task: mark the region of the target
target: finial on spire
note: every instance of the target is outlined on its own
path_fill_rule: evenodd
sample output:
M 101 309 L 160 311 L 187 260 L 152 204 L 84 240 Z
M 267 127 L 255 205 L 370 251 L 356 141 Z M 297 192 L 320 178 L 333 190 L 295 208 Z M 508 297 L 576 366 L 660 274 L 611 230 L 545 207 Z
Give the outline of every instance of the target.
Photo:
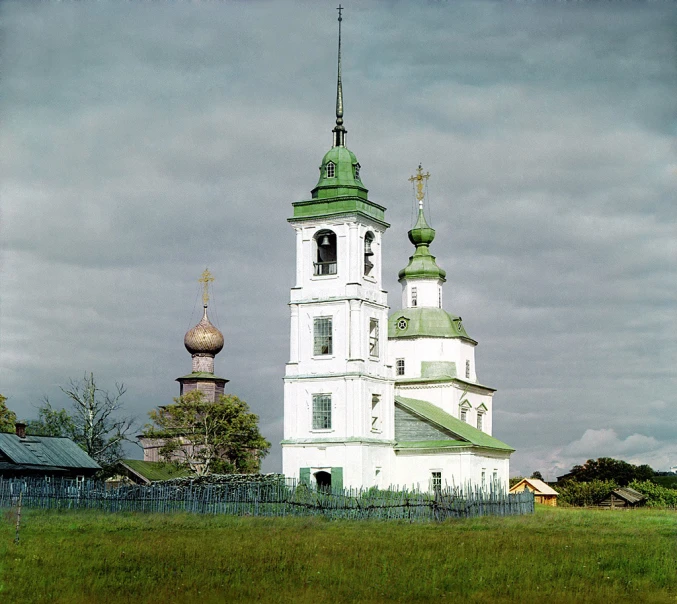
M 209 299 L 208 287 L 210 282 L 214 281 L 214 278 L 209 271 L 207 267 L 198 280 L 199 282 L 203 284 L 203 304 L 204 308 L 207 308 Z
M 338 59 L 337 82 L 336 115 L 336 125 L 333 130 L 334 136 L 334 142 L 333 146 L 345 146 L 345 137 L 346 131 L 343 125 L 343 98 L 342 87 L 341 64 L 341 33 L 342 11 L 344 8 L 339 4 L 337 10 L 339 14 L 338 19 L 339 28 L 338 45 Z
M 430 173 L 423 174 L 422 168 L 422 164 L 419 164 L 416 175 L 413 176 L 408 179 L 410 182 L 415 183 L 416 189 L 416 198 L 419 203 L 419 210 L 423 209 L 423 200 L 425 195 L 424 190 L 424 180 L 426 181 L 430 178 Z

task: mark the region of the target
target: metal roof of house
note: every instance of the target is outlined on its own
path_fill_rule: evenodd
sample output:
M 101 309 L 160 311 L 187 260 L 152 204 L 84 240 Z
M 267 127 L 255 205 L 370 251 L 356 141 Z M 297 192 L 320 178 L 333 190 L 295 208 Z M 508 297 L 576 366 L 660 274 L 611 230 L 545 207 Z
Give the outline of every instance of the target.
M 76 444 L 71 439 L 60 437 L 28 436 L 21 438 L 15 434 L 5 433 L 0 433 L 0 451 L 14 466 L 21 465 L 41 468 L 46 470 L 54 467 L 63 468 L 76 468 L 101 469 L 99 465 Z
M 396 396 L 395 403 L 414 414 L 440 427 L 456 436 L 459 441 L 421 441 L 416 443 L 398 442 L 395 448 L 439 448 L 443 446 L 473 446 L 500 450 L 508 452 L 515 451 L 512 447 L 459 419 L 452 416 L 433 404 L 426 401 Z
M 152 462 L 130 459 L 120 460 L 120 465 L 131 473 L 138 477 L 143 483 L 149 483 L 194 475 L 192 471 L 184 468 L 179 468 L 174 464 L 163 462 Z
M 516 492 L 524 489 L 519 487 L 526 484 L 528 484 L 533 487 L 535 495 L 553 495 L 557 496 L 560 494 L 540 479 L 529 478 L 525 478 L 510 488 L 510 492 Z

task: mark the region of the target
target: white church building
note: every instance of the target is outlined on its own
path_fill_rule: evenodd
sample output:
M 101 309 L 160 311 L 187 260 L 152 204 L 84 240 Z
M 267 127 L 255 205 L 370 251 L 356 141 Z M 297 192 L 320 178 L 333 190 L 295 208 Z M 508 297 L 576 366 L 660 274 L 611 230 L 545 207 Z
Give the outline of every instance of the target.
M 402 294 L 401 309 L 390 313 L 386 292 L 382 289 L 381 270 L 384 251 L 383 236 L 388 227 L 384 207 L 370 200 L 360 175 L 360 165 L 355 155 L 345 147 L 346 131 L 343 122 L 340 28 L 340 16 L 336 124 L 333 130 L 333 145 L 321 161 L 319 180 L 308 199 L 294 203 L 290 223 L 296 234 L 296 276 L 289 303 L 291 311 L 290 354 L 284 378 L 284 407 L 283 474 L 320 487 L 368 488 L 398 486 L 426 490 L 447 486 L 502 486 L 507 492 L 510 456 L 513 449 L 492 436 L 494 389 L 477 382 L 474 351 L 477 342 L 468 335 L 459 317 L 443 310 L 445 274 L 429 251 L 436 232 L 427 224 L 424 213 L 424 183 L 429 176 L 420 167 L 413 179 L 419 204 L 418 220 L 408 236 L 415 249 L 406 267 L 399 272 Z

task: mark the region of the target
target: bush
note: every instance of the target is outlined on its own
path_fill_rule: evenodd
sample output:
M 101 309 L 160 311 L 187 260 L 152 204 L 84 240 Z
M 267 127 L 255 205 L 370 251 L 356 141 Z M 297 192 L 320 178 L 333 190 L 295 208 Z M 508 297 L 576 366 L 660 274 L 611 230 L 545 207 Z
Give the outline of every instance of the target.
M 610 495 L 612 491 L 618 487 L 617 483 L 611 480 L 593 480 L 588 482 L 567 481 L 564 485 L 556 487 L 559 493 L 559 501 L 566 503 L 573 506 L 586 506 L 595 505 Z
M 677 490 L 664 487 L 656 484 L 650 480 L 642 481 L 634 480 L 627 486 L 647 496 L 647 500 L 646 505 L 652 507 L 677 507 Z

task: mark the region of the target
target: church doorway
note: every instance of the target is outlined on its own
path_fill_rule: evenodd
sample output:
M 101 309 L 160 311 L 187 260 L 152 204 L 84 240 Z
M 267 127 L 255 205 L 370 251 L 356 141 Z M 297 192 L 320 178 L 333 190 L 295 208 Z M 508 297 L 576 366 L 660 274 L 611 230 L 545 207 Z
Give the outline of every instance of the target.
M 331 473 L 324 471 L 319 471 L 314 474 L 318 490 L 329 491 L 331 490 Z

